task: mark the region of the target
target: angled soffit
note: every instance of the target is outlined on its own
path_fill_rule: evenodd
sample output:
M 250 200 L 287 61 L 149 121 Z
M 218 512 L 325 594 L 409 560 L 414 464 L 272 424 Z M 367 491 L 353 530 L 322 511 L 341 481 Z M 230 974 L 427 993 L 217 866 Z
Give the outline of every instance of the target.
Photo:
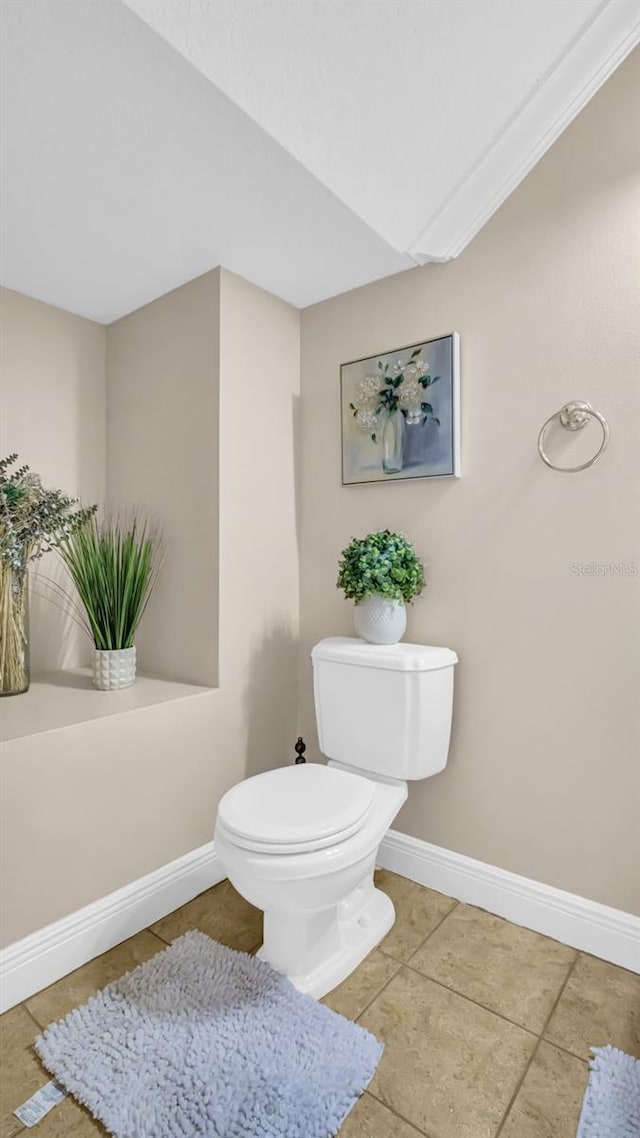
M 412 267 L 413 261 L 393 249 L 251 118 L 119 0 L 0 0 L 0 160 L 2 200 L 0 231 L 0 284 L 76 314 L 107 324 L 220 264 L 300 308 Z
M 133 11 L 232 100 L 395 250 L 419 263 L 448 260 L 459 254 L 640 39 L 640 0 L 213 0 L 122 0 Z

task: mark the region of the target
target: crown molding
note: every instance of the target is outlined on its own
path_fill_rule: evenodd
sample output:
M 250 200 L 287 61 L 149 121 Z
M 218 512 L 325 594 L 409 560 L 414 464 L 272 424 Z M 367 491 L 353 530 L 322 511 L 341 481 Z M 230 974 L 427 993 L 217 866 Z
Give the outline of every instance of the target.
M 554 68 L 532 94 L 472 169 L 454 193 L 432 217 L 407 252 L 418 264 L 448 261 L 458 256 L 640 40 L 640 0 L 607 0 L 579 38 L 573 41 Z

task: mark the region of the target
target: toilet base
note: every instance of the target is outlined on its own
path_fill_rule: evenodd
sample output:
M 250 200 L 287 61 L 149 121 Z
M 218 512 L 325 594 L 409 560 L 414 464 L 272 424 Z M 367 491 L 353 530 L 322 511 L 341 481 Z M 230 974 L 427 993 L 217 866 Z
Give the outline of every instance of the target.
M 256 955 L 287 975 L 299 991 L 320 999 L 346 979 L 372 949 L 376 947 L 395 923 L 395 910 L 389 897 L 379 889 L 368 884 L 356 890 L 338 908 L 319 913 L 300 915 L 293 918 L 281 913 L 275 914 L 265 913 L 265 942 Z M 307 971 L 298 971 L 295 956 L 311 964 Z M 297 943 L 301 950 L 299 954 L 292 950 Z

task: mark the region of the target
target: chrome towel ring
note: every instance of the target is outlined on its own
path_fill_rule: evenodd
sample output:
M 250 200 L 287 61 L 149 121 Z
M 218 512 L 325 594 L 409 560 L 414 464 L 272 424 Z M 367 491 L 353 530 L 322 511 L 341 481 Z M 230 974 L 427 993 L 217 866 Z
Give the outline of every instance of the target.
M 593 465 L 605 450 L 609 440 L 609 428 L 606 420 L 603 415 L 593 409 L 589 403 L 576 400 L 564 405 L 561 410 L 550 416 L 543 425 L 538 436 L 538 451 L 545 464 L 554 470 L 568 473 L 582 471 Z M 544 449 L 544 442 L 546 433 L 551 424 L 558 419 L 562 426 L 568 430 L 575 431 L 582 430 L 592 418 L 596 419 L 602 428 L 602 439 L 599 449 L 587 462 L 571 467 L 565 467 L 557 466 L 551 462 Z

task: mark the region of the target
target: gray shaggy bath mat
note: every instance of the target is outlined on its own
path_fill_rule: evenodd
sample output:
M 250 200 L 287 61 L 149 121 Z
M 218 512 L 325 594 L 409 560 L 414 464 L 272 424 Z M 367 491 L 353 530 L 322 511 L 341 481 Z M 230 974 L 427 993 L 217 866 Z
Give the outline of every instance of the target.
M 590 1062 L 590 1075 L 581 1113 L 577 1138 L 640 1138 L 640 1060 L 608 1045 L 600 1048 L 592 1048 L 594 1057 Z
M 336 1134 L 348 1112 L 371 1080 L 382 1053 L 382 1045 L 366 1030 L 297 991 L 290 982 L 264 962 L 225 947 L 194 930 L 99 993 L 43 1033 L 34 1044 L 47 1069 L 117 1138 L 329 1138 Z

